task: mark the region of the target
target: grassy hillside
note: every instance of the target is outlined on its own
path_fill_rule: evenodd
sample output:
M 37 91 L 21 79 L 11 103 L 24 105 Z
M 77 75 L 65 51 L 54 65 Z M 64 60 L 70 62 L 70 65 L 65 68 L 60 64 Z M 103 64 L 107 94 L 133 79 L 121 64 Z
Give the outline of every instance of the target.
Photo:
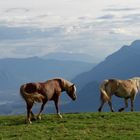
M 63 114 L 63 119 L 59 119 L 56 115 L 52 114 L 42 116 L 42 120 L 33 122 L 33 124 L 29 125 L 24 124 L 24 122 L 25 116 L 0 116 L 0 140 L 103 140 L 101 139 L 108 140 L 139 140 L 140 138 L 140 112 L 128 113 L 123 113 L 91 113 L 69 114 Z

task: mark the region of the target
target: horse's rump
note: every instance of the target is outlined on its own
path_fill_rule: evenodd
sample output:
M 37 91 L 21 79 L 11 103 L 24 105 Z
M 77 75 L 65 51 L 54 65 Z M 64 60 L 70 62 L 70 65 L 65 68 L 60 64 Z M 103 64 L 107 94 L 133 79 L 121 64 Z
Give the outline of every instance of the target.
M 43 102 L 44 97 L 41 93 L 42 90 L 40 89 L 43 89 L 39 87 L 41 86 L 37 83 L 29 83 L 22 85 L 20 88 L 20 92 L 21 96 L 26 100 L 24 101 L 31 102 Z
M 31 94 L 36 92 L 37 91 L 37 87 L 35 83 L 27 83 L 24 89 L 25 92 L 30 93 L 31 93 Z
M 109 96 L 108 96 L 106 91 L 106 87 L 108 84 L 108 80 L 104 80 L 100 87 L 100 91 L 101 95 L 100 96 L 100 100 L 104 101 L 105 102 L 109 100 Z
M 104 80 L 100 87 L 100 90 L 101 94 L 100 99 L 104 101 L 104 102 L 109 101 L 111 96 L 110 95 L 111 92 L 115 92 L 117 90 L 119 83 L 119 81 L 115 79 L 110 79 L 108 80 Z

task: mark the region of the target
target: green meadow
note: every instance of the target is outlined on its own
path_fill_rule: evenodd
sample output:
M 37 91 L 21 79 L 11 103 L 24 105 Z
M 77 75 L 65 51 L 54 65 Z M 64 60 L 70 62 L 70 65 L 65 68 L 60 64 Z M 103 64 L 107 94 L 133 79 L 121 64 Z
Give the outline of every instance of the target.
M 15 116 L 0 116 L 0 140 L 140 140 L 140 112 L 131 112 L 113 113 L 107 112 L 99 113 L 95 112 L 97 113 L 82 113 L 64 114 L 62 119 L 58 118 L 57 115 L 53 114 L 43 114 L 42 116 L 42 120 L 38 121 L 33 121 L 33 123 L 29 125 L 25 124 L 25 116 L 21 115 Z

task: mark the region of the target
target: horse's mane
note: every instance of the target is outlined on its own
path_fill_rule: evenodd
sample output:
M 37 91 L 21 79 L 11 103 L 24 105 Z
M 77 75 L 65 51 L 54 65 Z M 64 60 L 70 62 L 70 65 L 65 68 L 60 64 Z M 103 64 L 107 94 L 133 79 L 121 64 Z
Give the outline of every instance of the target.
M 61 80 L 63 86 L 67 89 L 72 85 L 73 85 L 73 83 L 69 81 L 62 78 L 56 78 L 57 80 Z
M 133 80 L 131 81 L 135 82 L 137 89 L 140 90 L 140 77 L 134 77 L 128 80 Z
M 129 80 L 140 80 L 140 77 L 134 77 Z

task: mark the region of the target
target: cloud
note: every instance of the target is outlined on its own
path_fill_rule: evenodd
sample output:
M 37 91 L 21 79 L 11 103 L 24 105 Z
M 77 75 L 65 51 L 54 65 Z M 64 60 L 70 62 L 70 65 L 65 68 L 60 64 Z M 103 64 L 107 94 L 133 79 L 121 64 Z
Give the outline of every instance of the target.
M 75 21 L 75 18 L 69 17 L 67 18 L 52 14 L 51 12 L 47 12 L 42 14 L 42 13 L 37 14 L 39 13 L 35 14 L 31 14 L 34 13 L 30 10 L 26 8 L 11 8 L 4 11 L 4 12 L 0 14 L 0 24 L 3 25 L 19 27 L 22 26 L 29 26 L 44 27 L 42 28 L 49 27 L 60 26 L 66 24 L 70 24 Z
M 52 52 L 55 52 L 57 50 L 58 46 L 55 42 L 54 44 L 53 41 L 46 40 L 48 41 L 45 40 L 47 39 L 25 39 L 27 40 L 23 39 L 25 40 L 8 40 L 0 42 L 0 50 L 1 54 L 0 58 L 6 57 L 10 58 L 8 57 L 18 57 L 22 58 L 25 57 L 38 56 L 42 56 Z
M 127 19 L 127 21 L 133 23 L 134 24 L 140 22 L 140 13 L 130 13 L 132 14 L 125 15 L 124 14 L 123 19 Z
M 33 15 L 30 12 L 31 10 L 24 8 L 12 8 L 6 10 L 4 15 L 0 16 L 0 51 L 2 54 L 0 57 L 18 57 L 41 56 L 53 52 L 61 52 L 59 51 L 69 52 L 86 53 L 95 56 L 99 60 L 103 60 L 106 56 L 120 48 L 122 45 L 127 44 L 139 37 L 140 28 L 139 23 L 139 19 L 140 15 L 138 13 L 138 9 L 132 8 L 108 8 L 103 11 L 102 15 L 96 18 L 91 14 L 92 13 L 77 17 L 66 17 L 54 15 L 53 13 L 49 12 Z M 11 12 L 12 16 L 9 16 Z
M 112 18 L 112 16 L 115 20 L 115 18 L 118 19 L 116 18 L 125 19 L 132 16 L 137 17 L 138 16 L 140 12 L 140 8 L 136 6 L 130 6 L 132 5 L 126 6 L 127 5 L 123 6 L 118 5 L 118 7 L 115 5 L 111 5 L 113 6 L 109 6 L 101 11 L 106 14 L 105 15 L 100 17 L 102 18 L 103 17 L 105 19 Z
M 16 13 L 20 13 L 18 12 L 22 13 L 20 12 L 25 13 L 31 11 L 27 8 L 10 8 L 4 11 L 6 13 L 11 13 L 9 14 L 14 13 L 15 14 Z
M 132 11 L 139 10 L 139 8 L 129 8 L 127 7 L 117 8 L 114 6 L 111 8 L 107 8 L 102 11 L 113 12 L 118 12 L 127 11 L 125 12 Z
M 115 18 L 116 16 L 112 14 L 108 14 L 100 17 L 97 18 L 100 19 L 111 19 L 111 20 Z
M 129 36 L 127 35 L 132 35 L 132 31 L 130 31 L 124 28 L 112 28 L 110 31 L 111 34 L 119 34 Z
M 1 39 L 0 44 L 0 52 L 2 52 L 1 58 L 2 57 L 25 57 L 38 56 L 42 56 L 52 52 L 71 52 L 84 53 L 92 55 L 100 61 L 101 60 L 109 54 L 121 47 L 121 41 L 119 40 L 127 40 L 121 37 L 121 39 L 119 36 L 117 30 L 118 29 L 114 30 L 113 29 L 111 34 L 108 32 L 112 30 L 107 28 L 106 27 L 108 26 L 97 24 L 95 29 L 95 23 L 91 22 L 83 25 L 83 23 L 71 27 L 70 25 L 47 28 L 44 28 L 44 30 L 34 27 L 13 27 L 7 28 L 6 27 L 4 32 L 6 33 L 6 29 L 8 34 L 12 36 L 13 36 L 13 31 L 14 29 L 15 38 L 5 37 L 5 39 Z M 116 40 L 116 42 L 114 42 L 114 37 Z M 103 52 L 105 52 L 101 55 L 98 55 L 102 53 Z M 16 37 L 16 36 L 20 36 L 21 37 Z
M 126 28 L 122 18 L 115 15 L 111 15 L 107 14 L 102 18 L 100 17 L 96 19 L 91 16 L 86 16 L 75 18 L 70 19 L 66 19 L 65 24 L 61 25 L 59 24 L 55 24 L 51 27 L 45 24 L 42 28 L 41 21 L 42 22 L 48 18 L 49 20 L 49 15 L 42 15 L 34 17 L 28 21 L 27 26 L 23 26 L 24 24 L 19 25 L 21 26 L 0 26 L 0 38 L 1 39 L 0 46 L 0 52 L 4 53 L 0 57 L 23 57 L 38 56 L 42 56 L 52 52 L 57 52 L 62 51 L 69 52 L 86 53 L 95 56 L 99 60 L 103 60 L 106 56 L 120 48 L 122 44 L 131 42 L 135 38 L 134 33 L 137 35 L 138 30 L 132 30 L 131 26 Z M 6 50 L 9 50 L 6 55 Z M 103 52 L 105 52 L 101 55 L 98 55 Z M 37 24 L 38 20 L 40 24 Z M 34 26 L 36 22 L 36 26 Z M 132 38 L 131 33 L 133 36 Z
M 99 23 L 101 25 L 100 27 L 105 29 L 105 28 L 109 30 L 110 33 L 121 35 L 132 36 L 132 35 L 134 36 L 138 35 L 139 28 L 140 18 L 140 9 L 138 7 L 126 6 L 128 7 L 124 6 L 122 7 L 108 6 L 108 8 L 103 9 L 103 14 L 105 14 L 101 16 L 96 18 L 96 19 Z

